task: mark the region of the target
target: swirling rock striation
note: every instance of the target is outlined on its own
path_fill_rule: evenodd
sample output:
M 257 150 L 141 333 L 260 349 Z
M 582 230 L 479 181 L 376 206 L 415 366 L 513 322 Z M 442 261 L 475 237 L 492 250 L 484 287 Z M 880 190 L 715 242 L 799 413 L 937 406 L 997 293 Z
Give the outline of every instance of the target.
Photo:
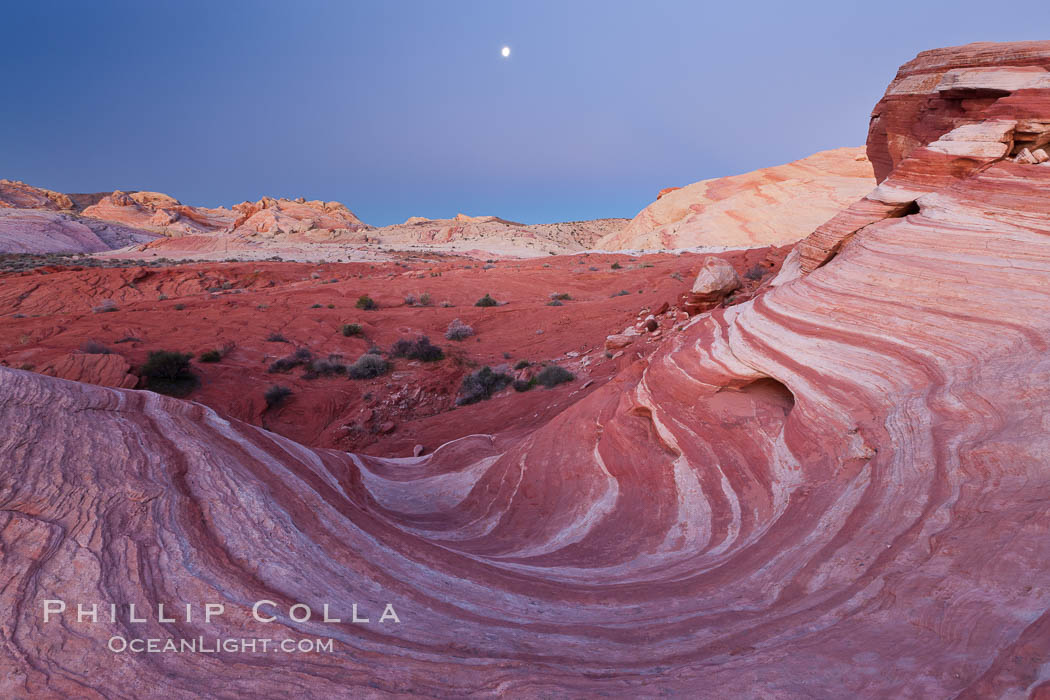
M 3 608 L 0 691 L 12 697 L 378 697 L 397 694 L 502 696 L 917 697 L 1046 697 L 1050 692 L 1050 470 L 1050 352 L 1050 168 L 991 159 L 944 175 L 934 168 L 914 211 L 857 228 L 827 263 L 803 276 L 800 255 L 751 301 L 696 316 L 655 353 L 532 432 L 469 436 L 417 458 L 381 459 L 304 447 L 188 402 L 0 369 L 0 424 L 19 427 L 0 434 L 0 535 Z M 104 644 L 111 637 L 331 637 L 334 650 L 304 654 L 110 654 Z M 42 622 L 44 599 L 91 602 L 224 602 L 228 612 L 218 620 L 132 623 Z M 246 610 L 259 599 L 342 611 L 342 622 L 252 622 Z M 942 67 L 994 64 L 994 51 L 985 45 L 936 52 Z M 999 47 L 1007 66 L 1050 47 L 1043 43 Z M 987 102 L 974 121 L 998 119 L 1008 94 Z M 1026 109 L 1043 119 L 1041 89 L 1025 88 Z M 351 604 L 371 613 L 370 625 L 349 622 Z M 401 623 L 377 622 L 386 602 L 395 606 Z M 922 155 L 933 167 L 958 157 Z

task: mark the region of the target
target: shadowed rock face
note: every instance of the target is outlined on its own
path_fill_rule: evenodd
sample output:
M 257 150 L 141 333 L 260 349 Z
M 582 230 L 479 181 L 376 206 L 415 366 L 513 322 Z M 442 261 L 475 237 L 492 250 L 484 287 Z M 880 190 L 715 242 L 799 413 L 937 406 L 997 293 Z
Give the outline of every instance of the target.
M 862 227 L 823 266 L 802 277 L 798 255 L 766 292 L 743 304 L 697 316 L 658 351 L 531 433 L 467 437 L 419 458 L 387 460 L 309 449 L 188 402 L 0 369 L 0 425 L 19 427 L 0 433 L 0 510 L 3 694 L 19 697 L 379 696 L 392 693 L 546 696 L 683 694 L 719 697 L 1009 697 L 1050 693 L 1050 536 L 1050 413 L 1044 388 L 1050 381 L 1050 167 L 995 160 L 927 187 L 918 211 Z M 314 653 L 110 654 L 104 645 L 112 637 L 333 637 L 334 650 Z M 182 602 L 226 604 L 220 619 L 145 623 L 78 623 L 72 611 L 45 625 L 41 612 L 45 598 L 79 602 Z M 251 621 L 250 606 L 257 600 L 330 607 L 341 623 Z M 969 65 L 971 47 L 940 51 L 941 61 Z M 1049 46 L 1001 47 L 1006 58 Z M 402 623 L 378 622 L 387 602 Z M 370 624 L 349 623 L 354 602 Z

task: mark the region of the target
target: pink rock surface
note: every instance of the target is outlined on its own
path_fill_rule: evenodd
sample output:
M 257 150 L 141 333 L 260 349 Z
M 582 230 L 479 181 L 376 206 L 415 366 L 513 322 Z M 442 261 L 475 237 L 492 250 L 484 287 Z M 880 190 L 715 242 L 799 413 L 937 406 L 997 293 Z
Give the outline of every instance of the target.
M 652 354 L 533 430 L 469 436 L 416 458 L 387 459 L 310 449 L 190 403 L 135 391 L 96 387 L 0 367 L 0 424 L 19 428 L 0 432 L 0 572 L 4 617 L 0 691 L 16 697 L 365 697 L 386 695 L 572 697 L 1046 697 L 1050 690 L 1050 469 L 1050 353 L 1050 168 L 999 160 L 943 175 L 938 157 L 924 155 L 932 168 L 918 212 L 860 227 L 821 268 L 800 276 L 797 261 L 749 302 L 697 316 Z M 308 653 L 110 654 L 104 646 L 113 635 L 166 638 L 332 638 L 333 650 Z M 225 603 L 219 619 L 147 623 L 42 621 L 45 600 L 136 602 L 150 610 L 159 602 Z M 251 604 L 330 606 L 343 622 L 251 621 Z M 402 622 L 377 621 L 389 602 Z M 372 622 L 349 622 L 354 602 Z M 964 68 L 972 61 L 964 46 L 956 56 Z
M 870 166 L 861 148 L 841 148 L 818 153 L 798 161 L 738 175 L 702 181 L 680 188 L 668 188 L 661 191 L 656 201 L 640 212 L 627 226 L 600 239 L 596 245 L 603 249 L 668 249 L 702 246 L 752 247 L 793 243 L 807 235 L 838 211 L 866 194 L 874 184 Z
M 94 253 L 130 245 L 146 243 L 155 239 L 157 234 L 97 220 L 80 217 L 70 213 L 59 212 L 45 209 L 0 208 L 0 253 Z

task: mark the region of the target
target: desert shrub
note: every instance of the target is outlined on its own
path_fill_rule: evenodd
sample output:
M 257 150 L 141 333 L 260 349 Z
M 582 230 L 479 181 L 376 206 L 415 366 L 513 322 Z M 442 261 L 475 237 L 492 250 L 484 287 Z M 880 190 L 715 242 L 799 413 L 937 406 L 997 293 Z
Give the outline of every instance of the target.
M 282 403 L 293 393 L 291 389 L 278 385 L 271 385 L 264 394 L 264 398 L 269 409 Z
M 515 370 L 521 370 L 527 368 L 532 364 L 527 360 L 522 359 L 514 367 Z
M 615 293 L 611 295 L 611 297 L 615 297 L 629 295 L 630 293 L 629 291 L 625 290 L 619 290 L 621 291 Z
M 288 343 L 290 342 L 286 337 L 279 333 L 275 332 L 270 334 L 266 339 L 269 342 L 275 342 Z
M 374 310 L 378 308 L 378 304 L 368 295 L 361 295 L 358 299 L 355 305 L 357 309 L 366 310 Z
M 322 308 L 322 305 L 320 303 L 316 303 L 311 306 L 312 309 L 317 309 Z
M 326 358 L 316 358 L 310 362 L 303 377 L 307 379 L 314 379 L 321 376 L 330 376 L 338 374 L 342 374 L 347 371 L 347 367 L 341 360 L 339 355 L 333 354 Z
M 173 306 L 173 308 L 180 311 L 185 309 L 185 304 L 179 303 Z
M 760 264 L 756 264 L 748 269 L 744 276 L 748 280 L 756 281 L 762 279 L 766 272 L 766 269 Z
M 417 304 L 418 300 L 416 296 L 411 294 L 404 297 L 404 303 L 409 306 L 414 306 Z
M 174 396 L 183 396 L 189 393 L 197 384 L 197 379 L 190 367 L 191 354 L 169 351 L 151 351 L 148 356 L 146 363 L 140 368 L 140 374 L 146 381 L 146 386 L 149 390 Z
M 94 340 L 88 340 L 83 343 L 80 348 L 80 351 L 85 354 L 111 354 L 112 352 L 108 347 Z
M 546 387 L 550 388 L 562 383 L 574 380 L 575 376 L 567 370 L 557 365 L 548 365 L 535 376 L 535 382 L 541 384 Z
M 117 304 L 112 299 L 105 299 L 98 305 L 92 308 L 93 313 L 103 313 L 114 312 L 118 310 Z
M 553 300 L 564 301 L 571 300 L 570 294 L 566 293 L 550 293 L 550 299 Z
M 516 392 L 524 392 L 529 390 L 533 387 L 535 382 L 529 378 L 529 380 L 523 379 L 515 379 L 512 385 Z
M 463 323 L 458 317 L 450 323 L 445 333 L 445 338 L 449 340 L 462 340 L 473 335 L 474 331 L 470 325 Z
M 449 301 L 446 300 L 441 302 L 440 306 L 443 308 L 450 308 L 454 305 Z
M 395 342 L 390 353 L 392 357 L 401 357 L 428 362 L 438 361 L 444 358 L 444 354 L 441 348 L 433 345 L 428 337 L 420 336 L 415 339 L 401 339 Z
M 213 349 L 205 352 L 201 354 L 200 359 L 201 362 L 211 363 L 215 363 L 219 362 L 222 358 L 222 353 L 218 350 Z
M 423 293 L 419 298 L 419 305 L 424 306 L 432 306 L 432 299 L 430 293 Z
M 493 298 L 492 298 L 490 294 L 486 294 L 486 295 L 475 302 L 475 306 L 480 307 L 489 307 L 498 306 L 499 302 Z
M 360 357 L 348 367 L 347 371 L 350 378 L 360 380 L 365 379 L 369 379 L 380 376 L 388 371 L 389 365 L 387 361 L 380 355 L 369 352 Z
M 457 405 L 466 405 L 490 398 L 492 394 L 497 392 L 504 388 L 512 382 L 512 378 L 509 374 L 494 371 L 489 366 L 485 366 L 464 377 L 459 390 L 459 396 L 456 401 Z
M 547 305 L 550 306 L 562 306 L 564 305 L 562 301 L 555 299 L 550 301 Z
M 313 360 L 313 356 L 310 350 L 306 348 L 299 348 L 292 354 L 279 359 L 271 363 L 267 371 L 271 373 L 280 372 L 286 372 L 296 367 L 308 364 Z
M 614 270 L 622 269 L 622 267 L 619 262 L 615 262 L 611 264 L 611 269 L 616 269 Z
M 359 324 L 353 323 L 351 324 L 344 324 L 341 329 L 342 334 L 346 337 L 359 336 L 363 334 L 362 328 Z

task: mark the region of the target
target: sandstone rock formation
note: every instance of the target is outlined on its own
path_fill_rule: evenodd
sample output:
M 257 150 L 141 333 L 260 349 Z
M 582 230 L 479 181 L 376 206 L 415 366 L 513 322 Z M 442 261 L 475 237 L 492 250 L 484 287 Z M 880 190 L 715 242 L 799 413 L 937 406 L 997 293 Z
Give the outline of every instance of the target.
M 701 268 L 690 290 L 688 298 L 685 304 L 685 310 L 691 315 L 706 311 L 718 305 L 726 295 L 737 289 L 741 286 L 741 280 L 738 274 L 731 264 L 715 256 L 708 256 L 703 259 Z
M 0 208 L 43 209 L 60 211 L 74 209 L 74 203 L 67 195 L 49 190 L 31 186 L 19 181 L 0 179 Z
M 0 208 L 0 253 L 92 253 L 146 243 L 155 239 L 157 234 L 117 224 L 77 216 L 70 213 L 54 211 L 47 208 Z
M 452 219 L 429 219 L 421 217 L 411 217 L 403 224 L 379 228 L 368 233 L 369 240 L 384 245 L 407 249 L 439 250 L 453 252 L 487 253 L 498 256 L 535 257 L 555 253 L 571 253 L 595 248 L 598 241 L 621 230 L 626 223 L 624 219 L 604 219 L 546 224 L 527 225 L 492 216 L 473 216 L 459 214 Z
M 973 44 L 958 48 L 928 51 L 901 67 L 882 100 L 874 108 L 869 129 L 868 152 L 880 185 L 862 200 L 835 216 L 800 243 L 798 250 L 802 272 L 808 272 L 828 262 L 855 233 L 878 222 L 919 212 L 925 206 L 935 206 L 944 196 L 938 193 L 966 180 L 1008 158 L 1032 165 L 1040 162 L 1030 152 L 1050 143 L 1050 47 L 1044 42 L 1010 44 L 1006 51 L 999 44 Z
M 0 424 L 19 427 L 0 436 L 0 565 L 4 618 L 0 691 L 18 697 L 380 696 L 384 695 L 790 697 L 1046 697 L 1050 692 L 1050 517 L 1050 404 L 1043 389 L 1050 380 L 1050 167 L 997 159 L 993 128 L 963 131 L 931 148 L 953 129 L 994 119 L 1050 121 L 1050 97 L 1035 71 L 1050 43 L 950 48 L 936 52 L 937 70 L 1007 67 L 1006 75 L 952 78 L 950 91 L 977 90 L 965 124 L 916 125 L 908 133 L 932 134 L 919 146 L 891 156 L 886 189 L 855 212 L 857 222 L 878 204 L 901 205 L 904 191 L 919 191 L 918 208 L 850 231 L 850 239 L 804 276 L 798 259 L 750 301 L 696 316 L 654 353 L 532 431 L 472 435 L 415 458 L 383 459 L 305 447 L 196 405 L 143 392 L 101 388 L 0 367 Z M 112 654 L 104 646 L 113 638 L 332 638 L 334 648 L 310 653 Z M 138 603 L 148 622 L 129 625 L 126 606 L 115 622 L 42 621 L 43 602 Z M 155 606 L 169 602 L 194 602 L 199 616 L 160 623 Z M 890 131 L 877 127 L 868 141 L 872 153 L 896 153 Z M 276 620 L 255 623 L 249 611 L 258 600 L 273 601 Z M 206 623 L 199 615 L 205 601 L 225 604 L 225 615 Z M 288 609 L 299 602 L 315 611 L 311 621 L 293 621 Z M 942 122 L 945 114 L 916 107 L 912 119 Z M 388 603 L 401 622 L 378 621 Z M 341 622 L 318 621 L 324 603 Z M 354 603 L 371 622 L 350 622 Z M 941 77 L 915 80 L 931 90 Z
M 626 227 L 599 240 L 596 245 L 603 249 L 669 249 L 703 246 L 752 247 L 793 243 L 807 235 L 841 209 L 868 193 L 874 184 L 870 166 L 861 148 L 842 148 L 815 154 L 795 162 L 738 175 L 702 181 L 684 187 L 663 189 L 656 201 L 641 211 Z
M 117 354 L 99 354 L 71 353 L 60 356 L 37 370 L 43 374 L 70 380 L 110 387 L 133 388 L 138 384 L 139 378 L 131 373 L 131 367 L 125 358 Z

